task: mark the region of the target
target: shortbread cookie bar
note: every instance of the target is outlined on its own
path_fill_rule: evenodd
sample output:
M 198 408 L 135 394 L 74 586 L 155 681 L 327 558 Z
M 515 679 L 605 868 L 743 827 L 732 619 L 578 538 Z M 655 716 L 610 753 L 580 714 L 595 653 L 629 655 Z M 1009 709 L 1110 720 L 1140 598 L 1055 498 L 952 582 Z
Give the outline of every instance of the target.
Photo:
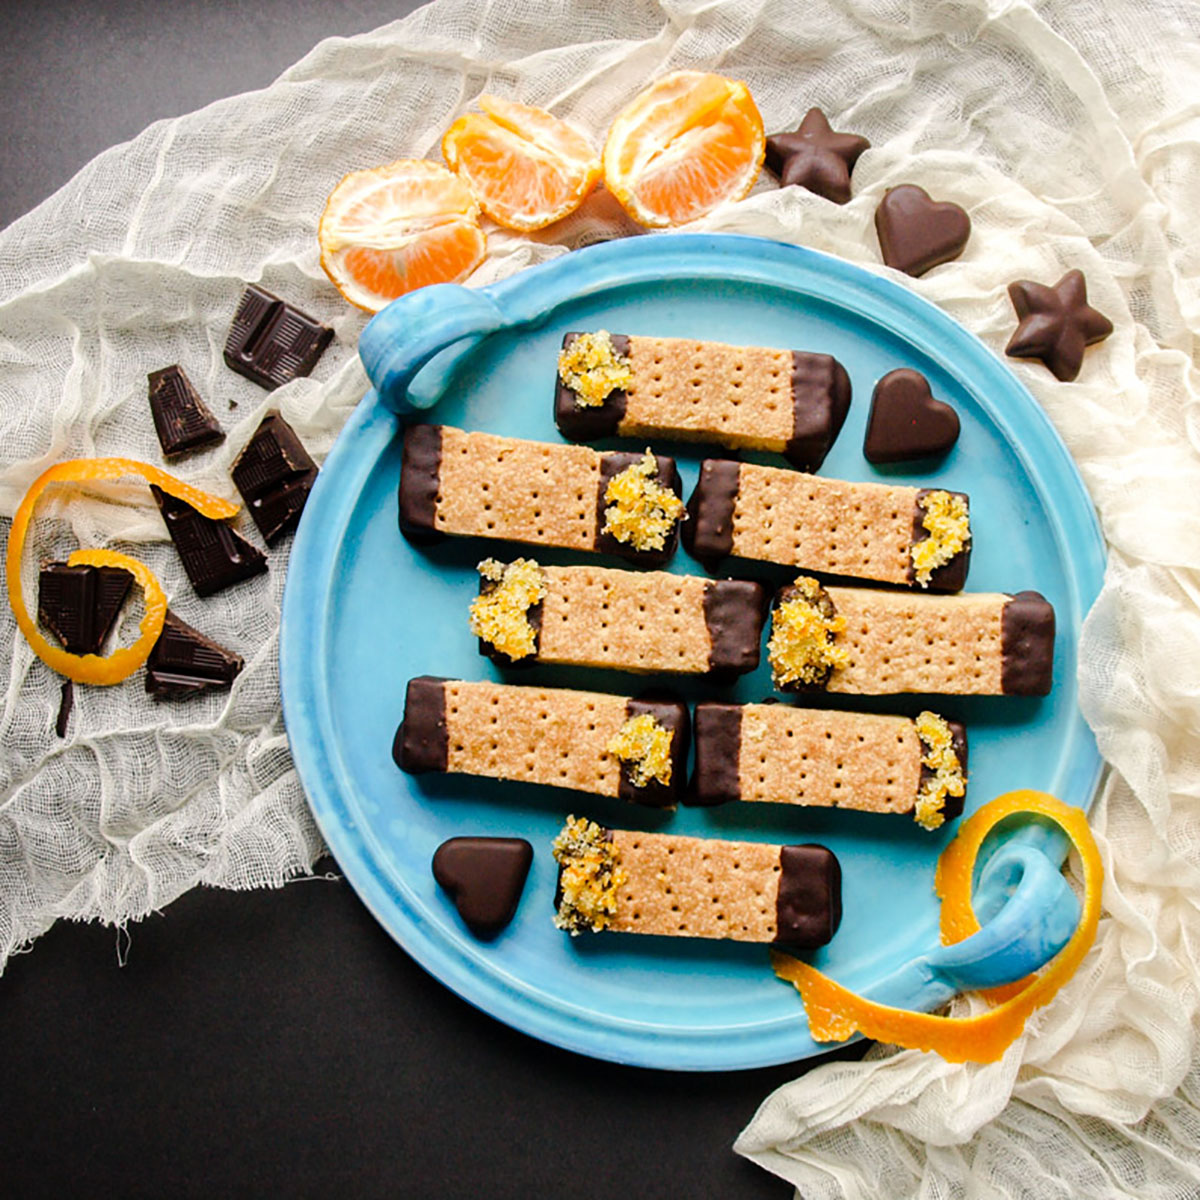
M 394 741 L 393 756 L 400 768 L 410 773 L 433 772 L 458 773 L 571 788 L 654 807 L 671 808 L 684 788 L 690 728 L 688 708 L 682 701 L 663 697 L 632 698 L 580 691 L 447 680 L 424 675 L 409 681 L 404 715 Z
M 934 596 L 870 589 L 823 587 L 810 577 L 799 577 L 794 584 L 780 590 L 773 601 L 768 649 L 775 685 L 784 690 L 877 694 L 902 693 L 1013 695 L 1047 695 L 1052 685 L 1055 620 L 1052 605 L 1037 592 L 1027 591 L 1012 595 L 993 593 Z
M 435 425 L 415 424 L 405 430 L 399 495 L 400 530 L 416 539 L 443 534 L 483 537 L 615 554 L 645 565 L 660 565 L 670 558 L 677 544 L 679 522 L 685 518 L 681 483 L 674 459 L 649 453 L 601 453 L 586 447 L 533 442 Z
M 815 470 L 821 465 L 844 423 L 851 397 L 850 379 L 842 365 L 829 355 L 791 350 L 735 346 L 705 341 L 612 334 L 602 331 L 566 334 L 559 359 L 555 406 L 556 423 L 564 436 L 573 441 L 590 441 L 609 436 L 662 437 L 781 452 L 801 470 Z
M 700 478 L 688 504 L 690 519 L 682 532 L 687 550 L 709 566 L 728 556 L 774 562 L 807 570 L 942 591 L 958 591 L 965 585 L 971 541 L 968 498 L 964 493 L 871 483 L 853 483 L 747 463 L 710 459 L 702 464 Z
M 845 808 L 869 812 L 909 815 L 924 828 L 935 829 L 961 814 L 966 787 L 967 741 L 964 726 L 927 711 L 914 718 L 801 708 L 783 704 L 698 703 L 694 713 L 695 768 L 688 803 L 710 805 L 741 801 Z
M 590 821 L 572 816 L 554 841 L 554 856 L 559 865 L 555 925 L 571 933 L 609 931 L 772 943 L 811 948 L 830 942 L 841 920 L 841 870 L 836 856 L 824 846 L 739 842 L 608 829 Z
M 674 673 L 735 675 L 757 668 L 767 595 L 761 584 L 735 580 L 715 580 L 658 572 L 643 573 L 589 566 L 543 567 L 534 560 L 522 558 L 506 564 L 490 558 L 479 563 L 480 594 L 471 604 L 470 629 L 479 639 L 480 651 L 504 665 L 539 662 L 600 667 L 638 672 L 664 671 Z

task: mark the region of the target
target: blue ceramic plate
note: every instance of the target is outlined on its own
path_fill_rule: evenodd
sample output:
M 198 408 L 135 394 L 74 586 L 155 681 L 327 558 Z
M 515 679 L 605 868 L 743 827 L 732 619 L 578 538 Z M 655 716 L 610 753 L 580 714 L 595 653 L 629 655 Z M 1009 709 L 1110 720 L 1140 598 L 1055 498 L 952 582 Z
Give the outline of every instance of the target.
M 934 864 L 955 826 L 929 835 L 907 819 L 749 804 L 664 814 L 578 793 L 467 778 L 406 776 L 392 763 L 391 746 L 409 677 L 424 673 L 473 679 L 501 677 L 467 632 L 467 607 L 478 586 L 474 565 L 492 549 L 477 540 L 414 548 L 397 531 L 401 420 L 373 391 L 360 403 L 321 471 L 295 542 L 284 601 L 281 652 L 284 710 L 293 754 L 320 828 L 345 874 L 382 925 L 429 971 L 477 1007 L 533 1036 L 589 1055 L 643 1066 L 696 1070 L 747 1068 L 806 1058 L 825 1048 L 812 1042 L 797 993 L 775 979 L 764 946 L 619 935 L 568 938 L 551 924 L 556 872 L 549 845 L 569 812 L 614 826 L 727 838 L 828 844 L 844 871 L 844 920 L 834 941 L 812 961 L 850 987 L 904 1006 L 931 1008 L 959 987 L 985 983 L 1036 966 L 1066 938 L 1078 910 L 1056 871 L 1063 845 L 1044 829 L 1025 829 L 997 880 L 972 970 L 954 972 L 938 949 Z M 1040 590 L 1057 610 L 1056 687 L 1048 698 L 944 698 L 933 705 L 969 724 L 971 771 L 967 812 L 1013 787 L 1037 787 L 1086 808 L 1101 764 L 1076 702 L 1076 658 L 1081 620 L 1100 588 L 1105 555 L 1096 520 L 1076 470 L 1046 416 L 1000 360 L 938 309 L 887 279 L 812 251 L 752 238 L 680 234 L 629 239 L 575 252 L 486 289 L 430 288 L 398 301 L 373 321 L 360 346 L 374 380 L 394 408 L 437 401 L 431 419 L 465 428 L 559 442 L 552 415 L 556 355 L 565 330 L 596 329 L 828 351 L 845 364 L 854 385 L 850 415 L 822 473 L 857 481 L 883 477 L 861 454 L 866 418 L 875 380 L 896 366 L 917 368 L 961 416 L 961 439 L 942 464 L 917 474 L 891 470 L 885 478 L 970 492 L 975 542 L 967 588 L 978 591 Z M 517 917 L 493 943 L 474 941 L 431 876 L 431 856 L 444 838 L 465 834 L 524 836 L 536 849 Z M 534 667 L 518 680 L 623 693 L 646 685 L 620 673 Z M 680 689 L 690 698 L 762 699 L 773 691 L 765 668 L 726 690 L 696 681 Z M 931 702 L 920 697 L 847 700 L 830 702 L 872 711 L 914 714 Z M 690 493 L 703 452 L 670 444 Z M 670 570 L 699 570 L 681 549 Z M 415 368 L 448 345 L 411 384 Z

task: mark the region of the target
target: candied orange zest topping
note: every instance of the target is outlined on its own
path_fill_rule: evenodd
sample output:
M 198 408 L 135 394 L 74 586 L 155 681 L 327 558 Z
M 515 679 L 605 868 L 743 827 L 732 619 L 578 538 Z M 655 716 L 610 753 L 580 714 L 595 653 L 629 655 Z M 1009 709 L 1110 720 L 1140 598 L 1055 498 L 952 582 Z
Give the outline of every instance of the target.
M 24 543 L 39 498 L 49 485 L 61 482 L 115 481 L 129 475 L 138 475 L 214 519 L 224 519 L 235 515 L 239 507 L 186 483 L 152 465 L 125 458 L 74 459 L 51 466 L 34 482 L 15 513 L 7 547 L 6 560 L 8 598 L 19 628 L 37 656 L 53 670 L 76 682 L 106 685 L 118 683 L 137 671 L 145 662 L 162 632 L 167 606 L 166 595 L 154 574 L 141 561 L 115 551 L 99 549 L 79 549 L 68 558 L 68 565 L 116 566 L 130 572 L 143 591 L 145 612 L 140 624 L 140 636 L 131 646 L 119 648 L 108 656 L 72 654 L 44 638 L 25 606 L 20 572 Z
M 1065 831 L 1082 860 L 1084 891 L 1081 921 L 1067 944 L 1045 968 L 1025 980 L 983 993 L 1001 1001 L 990 1010 L 975 1017 L 955 1018 L 902 1010 L 874 1003 L 851 992 L 807 964 L 773 950 L 772 963 L 778 977 L 794 984 L 802 998 L 815 1041 L 844 1041 L 857 1030 L 870 1038 L 910 1048 L 935 1051 L 948 1061 L 996 1062 L 1022 1031 L 1031 1013 L 1048 1003 L 1079 966 L 1095 938 L 1100 914 L 1103 865 L 1084 812 L 1045 793 L 1022 789 L 998 797 L 965 821 L 939 860 L 934 885 L 942 901 L 941 926 L 943 944 L 955 944 L 981 928 L 970 901 L 974 866 L 982 841 L 997 824 L 1012 815 L 1027 814 L 1047 818 Z

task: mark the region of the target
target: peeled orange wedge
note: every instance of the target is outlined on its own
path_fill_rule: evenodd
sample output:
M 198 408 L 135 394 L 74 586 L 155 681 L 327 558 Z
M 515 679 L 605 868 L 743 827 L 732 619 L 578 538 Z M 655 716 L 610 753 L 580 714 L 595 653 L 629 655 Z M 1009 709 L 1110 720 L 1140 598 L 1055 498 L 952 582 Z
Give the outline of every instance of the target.
M 395 298 L 427 284 L 462 281 L 482 260 L 485 253 L 485 237 L 479 225 L 479 206 L 469 188 L 445 167 L 423 160 L 401 160 L 384 166 L 354 172 L 343 178 L 328 198 L 318 229 L 322 267 L 347 301 L 374 313 Z
M 673 226 L 697 219 L 723 202 L 743 198 L 753 185 L 764 159 L 765 139 L 762 119 L 745 84 L 713 74 L 684 70 L 661 78 L 637 96 L 615 119 L 607 137 L 603 158 L 605 184 L 635 221 L 651 227 Z
M 500 225 L 524 233 L 544 227 L 574 211 L 597 185 L 601 174 L 600 159 L 582 133 L 546 111 L 485 94 L 478 99 L 484 113 L 470 113 L 458 119 L 443 136 L 442 149 L 446 162 L 472 189 L 485 213 Z

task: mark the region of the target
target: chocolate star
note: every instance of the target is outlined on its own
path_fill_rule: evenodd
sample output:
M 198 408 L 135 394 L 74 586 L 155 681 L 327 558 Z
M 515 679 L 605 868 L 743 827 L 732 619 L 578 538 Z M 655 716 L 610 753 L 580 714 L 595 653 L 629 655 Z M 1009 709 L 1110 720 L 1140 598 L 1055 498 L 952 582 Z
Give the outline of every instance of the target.
M 1078 376 L 1086 346 L 1104 340 L 1114 330 L 1111 321 L 1087 303 L 1086 281 L 1082 272 L 1077 269 L 1068 272 L 1052 288 L 1030 281 L 1017 281 L 1009 285 L 1008 292 L 1020 322 L 1006 349 L 1006 355 L 1022 358 L 1036 358 L 1042 361 L 1060 381 L 1072 381 Z
M 857 135 L 834 132 L 822 111 L 815 107 L 810 109 L 795 132 L 775 135 L 767 139 L 765 161 L 767 166 L 780 180 L 782 186 L 801 186 L 838 204 L 845 204 L 850 198 L 850 174 L 858 158 L 870 145 L 868 140 Z

